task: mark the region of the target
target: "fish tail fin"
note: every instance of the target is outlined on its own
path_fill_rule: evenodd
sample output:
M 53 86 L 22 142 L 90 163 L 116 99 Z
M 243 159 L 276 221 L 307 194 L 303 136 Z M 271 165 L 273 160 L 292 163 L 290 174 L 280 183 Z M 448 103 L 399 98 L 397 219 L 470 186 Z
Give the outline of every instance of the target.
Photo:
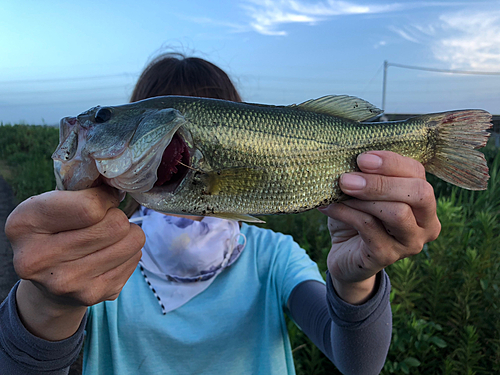
M 483 153 L 474 149 L 486 146 L 489 135 L 487 129 L 491 128 L 491 114 L 483 110 L 464 110 L 425 115 L 419 118 L 425 120 L 435 132 L 436 151 L 434 157 L 424 165 L 426 170 L 440 178 L 457 186 L 471 190 L 487 190 L 487 182 L 489 178 L 488 167 Z

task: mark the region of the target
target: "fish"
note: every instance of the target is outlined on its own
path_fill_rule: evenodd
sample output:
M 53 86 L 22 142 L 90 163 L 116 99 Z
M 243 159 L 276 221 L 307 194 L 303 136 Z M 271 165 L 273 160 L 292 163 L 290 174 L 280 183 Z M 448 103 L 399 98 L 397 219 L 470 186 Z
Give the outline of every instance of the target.
M 82 190 L 105 183 L 128 193 L 141 205 L 163 213 L 218 217 L 243 221 L 260 222 L 255 216 L 298 213 L 347 199 L 339 186 L 339 178 L 343 173 L 359 171 L 355 160 L 361 153 L 372 150 L 388 150 L 414 159 L 422 163 L 427 171 L 446 181 L 465 189 L 486 190 L 489 176 L 484 155 L 476 149 L 485 146 L 491 125 L 491 114 L 481 109 L 462 110 L 422 115 L 402 121 L 383 122 L 367 121 L 383 114 L 381 110 L 363 99 L 347 95 L 330 95 L 286 106 L 233 102 L 215 99 L 177 96 L 162 96 L 118 106 L 96 106 L 74 117 L 64 117 L 60 123 L 60 143 L 52 156 L 58 190 Z

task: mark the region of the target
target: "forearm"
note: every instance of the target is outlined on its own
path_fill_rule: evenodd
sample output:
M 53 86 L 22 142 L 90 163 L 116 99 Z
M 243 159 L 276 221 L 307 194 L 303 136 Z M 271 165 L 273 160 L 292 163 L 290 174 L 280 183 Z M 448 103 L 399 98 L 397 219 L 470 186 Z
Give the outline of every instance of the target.
M 389 301 L 390 287 L 389 280 L 386 274 L 382 271 L 380 280 L 372 297 L 364 304 L 356 306 L 347 303 L 340 299 L 331 284 L 326 288 L 323 284 L 311 281 L 302 283 L 295 288 L 289 300 L 289 309 L 293 319 L 307 335 L 330 360 L 345 374 L 378 374 L 384 365 L 392 333 L 392 318 Z M 331 283 L 329 276 L 326 283 Z
M 0 368 L 3 373 L 15 375 L 20 374 L 27 375 L 44 373 L 52 375 L 67 374 L 69 367 L 77 358 L 83 344 L 84 330 L 86 319 L 86 315 L 81 319 L 76 331 L 71 337 L 60 341 L 47 341 L 32 334 L 25 328 L 19 317 L 15 296 L 20 284 L 16 284 L 6 299 L 0 306 Z
M 331 283 L 329 285 L 329 275 L 327 275 L 327 290 L 328 310 L 333 321 L 331 333 L 332 341 L 332 350 L 337 353 L 344 353 L 341 357 L 337 358 L 337 367 L 346 374 L 378 374 L 383 368 L 391 340 L 392 332 L 392 314 L 390 304 L 390 282 L 386 272 L 379 272 L 380 279 L 377 283 L 378 287 L 372 297 L 362 305 L 353 306 L 339 298 Z
M 331 271 L 330 274 L 331 280 L 334 288 L 337 294 L 341 299 L 350 304 L 355 305 L 361 305 L 367 301 L 376 293 L 377 289 L 376 281 L 377 281 L 376 275 L 373 276 L 365 280 L 357 282 L 344 282 L 335 278 L 331 276 Z
M 84 316 L 87 310 L 87 306 L 69 306 L 60 304 L 45 297 L 39 288 L 36 287 L 32 282 L 25 280 L 21 280 L 17 289 L 16 296 L 16 303 L 19 316 L 21 321 L 27 330 L 37 337 L 50 341 L 58 341 L 63 340 L 71 336 L 77 331 Z

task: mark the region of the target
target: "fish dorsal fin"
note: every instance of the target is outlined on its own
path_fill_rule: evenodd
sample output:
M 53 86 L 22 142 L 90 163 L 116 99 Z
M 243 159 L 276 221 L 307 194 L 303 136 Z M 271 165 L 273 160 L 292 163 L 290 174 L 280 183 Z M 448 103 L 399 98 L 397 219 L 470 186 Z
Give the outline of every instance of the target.
M 340 117 L 357 121 L 364 121 L 383 113 L 383 111 L 365 100 L 353 96 L 343 95 L 329 95 L 316 99 L 312 99 L 296 105 L 291 105 L 290 107 L 302 110 L 325 114 L 332 116 Z

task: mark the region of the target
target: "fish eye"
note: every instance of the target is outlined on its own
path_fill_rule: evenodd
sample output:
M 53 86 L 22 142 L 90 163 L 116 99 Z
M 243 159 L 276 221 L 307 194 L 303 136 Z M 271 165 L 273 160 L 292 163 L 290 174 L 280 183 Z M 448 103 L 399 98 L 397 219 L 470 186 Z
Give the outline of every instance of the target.
M 95 117 L 95 122 L 98 123 L 103 123 L 108 121 L 111 117 L 112 113 L 110 109 L 108 108 L 101 108 L 96 112 Z

